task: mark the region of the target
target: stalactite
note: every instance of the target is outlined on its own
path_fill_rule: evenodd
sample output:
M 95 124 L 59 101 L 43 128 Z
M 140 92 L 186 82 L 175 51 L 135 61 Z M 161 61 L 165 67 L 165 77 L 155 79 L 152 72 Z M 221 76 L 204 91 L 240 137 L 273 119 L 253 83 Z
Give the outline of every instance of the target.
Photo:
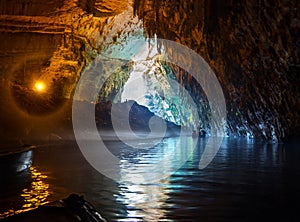
M 300 126 L 299 116 L 300 104 L 299 100 L 300 92 L 295 87 L 299 82 L 299 78 L 295 81 L 288 81 L 290 74 L 288 70 L 293 69 L 294 65 L 299 63 L 299 55 L 297 34 L 298 20 L 296 13 L 300 4 L 295 1 L 272 1 L 268 0 L 256 2 L 243 1 L 239 2 L 206 0 L 200 1 L 170 1 L 156 0 L 155 4 L 149 5 L 150 0 L 146 1 L 135 0 L 135 12 L 144 22 L 146 33 L 152 35 L 156 33 L 158 37 L 176 41 L 189 47 L 199 53 L 208 62 L 215 72 L 224 90 L 228 106 L 232 108 L 228 109 L 228 123 L 229 133 L 239 135 L 254 134 L 268 140 L 284 139 L 283 135 L 287 136 L 296 134 Z M 175 74 L 181 85 L 191 85 L 190 78 L 186 84 L 183 76 L 179 73 Z M 287 117 L 293 120 L 293 123 L 285 121 Z M 256 104 L 254 109 L 249 109 L 254 102 Z M 282 99 L 286 101 L 285 105 L 281 103 Z M 259 129 L 258 125 L 262 126 L 263 130 Z M 295 70 L 299 71 L 299 65 Z M 152 25 L 148 25 L 150 20 Z M 248 112 L 252 113 L 248 117 Z

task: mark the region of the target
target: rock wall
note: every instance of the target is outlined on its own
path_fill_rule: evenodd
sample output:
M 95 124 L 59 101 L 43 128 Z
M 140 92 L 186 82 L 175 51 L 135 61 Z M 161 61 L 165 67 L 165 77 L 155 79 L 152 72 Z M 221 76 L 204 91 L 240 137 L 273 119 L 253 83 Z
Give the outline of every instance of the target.
M 172 1 L 154 0 L 135 0 L 135 13 L 142 19 L 147 35 L 153 37 L 155 33 L 160 38 L 164 38 L 176 41 L 189 47 L 196 51 L 208 62 L 215 72 L 223 88 L 227 103 L 228 115 L 228 133 L 236 135 L 258 136 L 268 140 L 282 140 L 292 135 L 299 135 L 300 117 L 300 95 L 299 88 L 300 84 L 299 71 L 300 64 L 299 41 L 299 29 L 300 25 L 299 14 L 299 1 L 273 1 L 269 0 L 255 1 L 226 1 L 204 0 L 199 1 L 187 0 Z M 188 83 L 192 88 L 193 93 L 197 95 L 199 91 L 193 83 Z M 184 74 L 179 77 L 186 78 Z
M 24 121 L 23 114 L 16 118 L 17 113 L 15 106 L 8 106 L 10 97 L 5 95 L 12 96 L 19 108 L 31 113 L 28 109 L 43 104 L 36 110 L 45 109 L 47 114 L 60 108 L 52 105 L 59 99 L 70 99 L 83 69 L 101 52 L 103 45 L 112 45 L 143 25 L 147 36 L 156 36 L 179 42 L 195 50 L 207 61 L 214 70 L 223 88 L 227 103 L 228 113 L 228 133 L 235 135 L 244 135 L 257 136 L 267 139 L 281 140 L 291 135 L 299 134 L 300 92 L 299 63 L 299 4 L 297 0 L 287 1 L 272 0 L 250 1 L 182 0 L 177 1 L 165 0 L 135 0 L 134 6 L 135 12 L 142 21 L 135 17 L 130 1 L 112 0 L 67 0 L 63 1 L 53 0 L 41 3 L 40 1 L 13 1 L 5 0 L 0 3 L 0 54 L 1 80 L 0 91 L 5 99 L 1 100 L 1 115 L 12 115 L 10 119 L 2 118 L 0 133 L 4 134 L 10 124 Z M 195 81 L 184 72 L 173 67 L 179 82 L 194 94 L 200 103 L 203 93 Z M 49 97 L 45 96 L 37 104 L 32 95 L 32 82 L 38 78 L 49 84 Z M 24 137 L 34 128 L 40 123 L 40 119 L 34 122 L 28 114 L 18 137 Z M 16 126 L 11 126 L 14 135 Z
M 57 10 L 63 6 L 64 2 L 65 1 L 50 0 L 46 1 L 34 0 L 12 0 L 14 1 L 7 0 L 4 0 L 0 1 L 0 14 L 5 15 L 17 15 L 38 16 L 48 16 L 52 14 Z
M 12 1 L 6 0 L 0 2 L 0 92 L 1 96 L 0 103 L 0 148 L 2 143 L 12 144 L 16 143 L 30 143 L 32 139 L 42 140 L 54 133 L 58 134 L 64 139 L 64 129 L 71 129 L 71 98 L 82 70 L 97 54 L 104 42 L 113 42 L 115 38 L 123 32 L 127 33 L 133 23 L 138 23 L 138 19 L 129 23 L 133 16 L 133 10 L 122 14 L 122 10 L 126 10 L 127 1 L 123 1 L 123 4 L 114 4 L 120 1 L 107 1 L 106 7 L 110 4 L 114 6 L 110 9 L 115 11 L 109 15 L 95 15 L 87 10 L 76 0 L 68 0 L 62 1 L 56 0 L 43 3 L 39 1 Z M 47 88 L 46 93 L 38 94 L 32 89 L 36 80 L 44 82 Z M 121 7 L 117 10 L 116 5 Z
M 106 1 L 108 0 L 79 0 L 79 4 L 82 8 L 88 12 L 94 14 L 92 15 L 100 17 L 103 16 L 111 16 L 119 14 L 126 10 L 128 7 L 128 1 L 120 0 Z

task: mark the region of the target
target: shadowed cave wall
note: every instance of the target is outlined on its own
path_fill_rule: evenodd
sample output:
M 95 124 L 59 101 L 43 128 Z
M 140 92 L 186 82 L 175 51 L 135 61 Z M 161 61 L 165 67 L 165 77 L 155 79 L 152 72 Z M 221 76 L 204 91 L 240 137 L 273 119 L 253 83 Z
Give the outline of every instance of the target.
M 223 88 L 227 103 L 229 133 L 236 135 L 244 135 L 251 134 L 269 140 L 273 138 L 281 140 L 291 135 L 299 135 L 299 113 L 300 109 L 299 94 L 300 79 L 299 74 L 299 29 L 300 25 L 299 14 L 299 1 L 216 1 L 212 0 L 188 1 L 136 0 L 134 5 L 136 14 L 143 19 L 146 35 L 152 36 L 156 35 L 160 38 L 171 39 L 187 46 L 199 53 L 210 65 L 215 72 Z M 197 86 L 193 87 L 193 82 L 186 81 L 186 85 L 191 85 L 191 91 L 197 94 L 198 90 Z M 177 79 L 184 79 L 184 72 Z

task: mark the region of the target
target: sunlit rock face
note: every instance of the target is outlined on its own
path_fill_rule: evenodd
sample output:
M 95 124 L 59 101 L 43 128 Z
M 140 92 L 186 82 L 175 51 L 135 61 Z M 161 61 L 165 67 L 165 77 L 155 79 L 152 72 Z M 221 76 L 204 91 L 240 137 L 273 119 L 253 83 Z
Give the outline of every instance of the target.
M 135 0 L 135 12 L 142 19 L 147 35 L 174 40 L 191 48 L 200 54 L 210 65 L 214 70 L 223 88 L 227 103 L 228 115 L 228 134 L 233 135 L 240 135 L 257 136 L 270 140 L 280 140 L 291 135 L 299 134 L 300 109 L 299 94 L 299 26 L 300 22 L 298 15 L 299 5 L 297 1 L 241 1 L 237 2 L 219 1 L 202 1 L 182 0 L 178 1 L 148 0 Z M 197 95 L 199 91 L 193 82 L 184 84 L 190 87 L 192 92 Z M 179 81 L 187 76 L 183 74 L 179 77 Z

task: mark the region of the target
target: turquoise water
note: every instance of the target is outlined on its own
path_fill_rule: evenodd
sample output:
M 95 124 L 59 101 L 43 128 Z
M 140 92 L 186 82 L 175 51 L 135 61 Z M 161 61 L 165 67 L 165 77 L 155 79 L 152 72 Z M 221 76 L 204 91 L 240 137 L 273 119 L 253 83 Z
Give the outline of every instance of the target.
M 182 153 L 188 161 L 170 176 L 150 184 L 140 184 L 134 183 L 134 178 L 130 183 L 130 177 L 134 176 L 135 168 L 128 168 L 128 164 L 121 164 L 122 179 L 118 183 L 105 177 L 92 168 L 82 155 L 76 143 L 72 141 L 45 147 L 35 150 L 31 175 L 31 183 L 19 184 L 19 189 L 1 192 L 0 211 L 2 216 L 25 210 L 52 201 L 66 197 L 71 193 L 78 193 L 85 196 L 109 221 L 260 221 L 261 219 L 269 221 L 298 221 L 300 206 L 296 204 L 300 196 L 300 156 L 299 143 L 271 144 L 245 139 L 230 139 L 226 138 L 223 142 L 219 151 L 208 167 L 202 170 L 198 169 L 199 160 L 207 139 L 200 139 L 197 144 L 195 150 L 189 149 L 190 154 Z M 132 150 L 119 141 L 105 142 L 112 152 L 124 160 L 129 160 L 137 166 L 151 164 L 160 159 L 163 152 L 173 149 L 178 138 L 167 138 L 154 149 L 142 150 L 138 149 Z M 178 164 L 178 159 L 174 158 L 174 165 Z

